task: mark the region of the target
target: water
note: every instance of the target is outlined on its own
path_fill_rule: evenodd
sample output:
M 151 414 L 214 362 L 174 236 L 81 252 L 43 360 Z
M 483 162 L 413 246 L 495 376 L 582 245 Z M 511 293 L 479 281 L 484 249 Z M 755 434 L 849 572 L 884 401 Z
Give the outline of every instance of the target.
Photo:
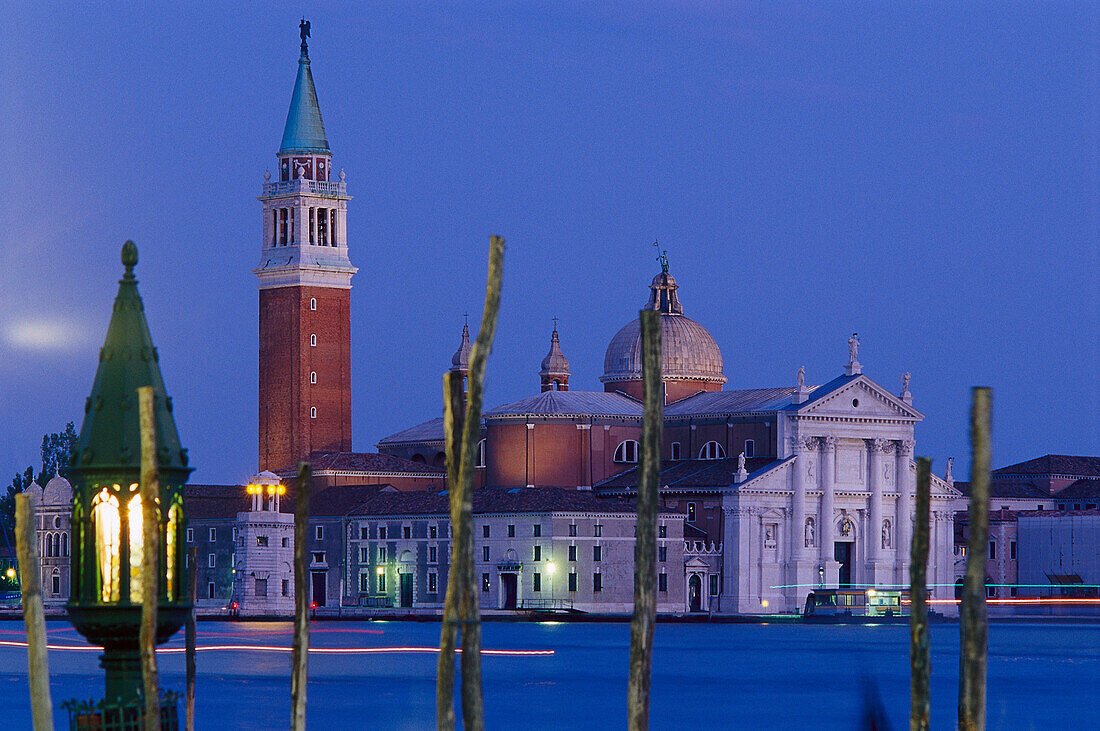
M 858 626 L 819 625 L 661 624 L 656 629 L 651 716 L 652 729 L 774 728 L 855 729 L 861 708 L 864 677 L 874 678 L 894 729 L 906 728 L 908 708 L 908 628 L 904 625 Z M 485 623 L 485 649 L 554 650 L 553 656 L 484 657 L 483 668 L 487 728 L 493 729 L 615 729 L 624 727 L 629 626 L 625 624 Z M 994 624 L 989 631 L 988 728 L 1100 728 L 1100 705 L 1095 702 L 1100 680 L 1100 624 Z M 376 728 L 421 729 L 434 727 L 436 654 L 392 652 L 377 654 L 310 655 L 309 727 L 332 730 Z M 197 723 L 198 729 L 264 729 L 289 725 L 289 652 L 233 649 L 201 651 L 198 656 Z M 312 644 L 322 648 L 437 647 L 440 626 L 433 623 L 384 622 L 325 622 L 313 624 Z M 955 726 L 958 661 L 958 627 L 954 624 L 932 625 L 932 728 Z M 50 650 L 53 701 L 102 694 L 102 676 L 95 651 Z M 25 649 L 0 645 L 0 687 L 4 698 L 2 728 L 30 728 Z M 199 624 L 199 645 L 290 646 L 290 623 L 203 623 Z M 160 655 L 162 687 L 183 691 L 183 654 Z M 50 643 L 85 646 L 65 622 L 49 622 Z M 21 623 L 0 623 L 0 641 L 22 641 Z M 168 646 L 182 647 L 182 632 Z

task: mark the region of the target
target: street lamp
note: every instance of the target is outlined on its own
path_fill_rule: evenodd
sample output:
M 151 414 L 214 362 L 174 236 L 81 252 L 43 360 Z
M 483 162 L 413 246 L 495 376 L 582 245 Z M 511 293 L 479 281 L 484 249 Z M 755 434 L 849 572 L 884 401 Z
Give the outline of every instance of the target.
M 190 472 L 186 450 L 181 448 L 173 417 L 171 399 L 167 397 L 133 271 L 138 259 L 136 246 L 128 240 L 121 251 L 124 269 L 91 394 L 86 401 L 84 421 L 66 475 L 73 487 L 71 571 L 71 595 L 67 608 L 72 625 L 93 644 L 105 648 L 100 660 L 106 675 L 106 698 L 109 703 L 132 704 L 141 694 L 142 682 L 139 641 L 143 595 L 142 558 L 144 543 L 140 490 L 141 454 L 137 388 L 147 386 L 153 387 L 156 430 L 156 456 L 159 468 L 158 523 L 160 538 L 157 644 L 164 643 L 179 629 L 191 608 L 183 569 L 185 522 L 183 486 Z

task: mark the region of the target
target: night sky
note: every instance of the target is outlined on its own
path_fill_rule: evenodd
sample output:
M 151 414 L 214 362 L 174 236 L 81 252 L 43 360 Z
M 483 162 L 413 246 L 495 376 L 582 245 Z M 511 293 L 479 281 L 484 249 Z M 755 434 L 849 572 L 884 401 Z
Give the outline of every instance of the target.
M 256 469 L 257 288 L 263 172 L 274 165 L 297 67 L 299 15 L 312 20 L 312 68 L 335 165 L 348 173 L 350 255 L 359 270 L 352 292 L 354 447 L 368 452 L 381 437 L 440 414 L 442 375 L 459 340 L 464 311 L 479 319 L 489 234 L 508 239 L 500 326 L 488 374 L 487 408 L 533 394 L 555 315 L 575 389 L 599 389 L 605 345 L 645 301 L 656 264 L 654 238 L 668 251 L 686 314 L 707 327 L 722 349 L 729 389 L 793 385 L 800 364 L 813 385 L 841 374 L 851 331 L 861 333 L 864 373 L 895 393 L 908 369 L 916 407 L 927 416 L 917 430 L 917 455 L 957 459 L 956 477 L 965 476 L 970 386 L 994 387 L 994 466 L 1052 453 L 1100 454 L 1100 149 L 1100 9 L 1091 3 L 761 4 L 651 1 L 619 3 L 266 3 L 176 7 L 165 3 L 6 6 L 2 75 L 5 194 L 0 203 L 0 471 L 37 465 L 40 436 L 81 419 L 121 272 L 119 249 L 128 237 L 138 243 L 140 288 L 180 432 L 201 482 L 240 482 Z

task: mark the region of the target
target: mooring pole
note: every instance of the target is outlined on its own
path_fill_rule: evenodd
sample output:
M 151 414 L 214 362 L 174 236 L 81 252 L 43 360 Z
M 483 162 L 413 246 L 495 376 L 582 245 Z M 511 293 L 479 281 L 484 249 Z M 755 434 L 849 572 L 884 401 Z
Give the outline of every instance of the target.
M 986 708 L 986 682 L 988 623 L 985 590 L 985 579 L 988 544 L 989 492 L 991 457 L 991 388 L 975 387 L 972 391 L 971 426 L 971 446 L 972 450 L 968 515 L 969 536 L 967 562 L 960 612 L 961 647 L 958 716 L 960 731 L 984 731 Z
M 53 723 L 47 653 L 47 639 L 39 577 L 39 567 L 35 526 L 34 498 L 30 494 L 22 493 L 15 496 L 16 520 L 16 540 L 23 613 L 28 645 L 28 676 L 31 700 L 33 725 L 34 731 L 53 731 Z
M 911 549 L 910 578 L 910 639 L 911 685 L 910 731 L 928 731 L 930 720 L 930 660 L 927 597 L 927 565 L 929 550 L 930 487 L 931 459 L 921 457 L 917 461 L 917 477 L 915 511 Z
M 308 462 L 301 462 L 298 469 L 295 502 L 295 558 L 294 571 L 295 577 L 295 616 L 292 655 L 292 677 L 291 692 L 292 708 L 291 731 L 305 731 L 306 725 L 307 674 L 309 643 L 309 580 L 307 559 L 309 504 L 311 485 L 311 468 Z
M 192 546 L 188 553 L 188 568 L 187 572 L 189 597 L 191 607 L 188 613 L 185 626 L 186 689 L 186 700 L 185 727 L 186 731 L 195 731 L 195 693 L 196 671 L 196 606 L 197 590 L 196 586 L 197 578 L 197 547 Z
M 455 664 L 455 654 L 462 614 L 461 603 L 463 597 L 458 530 L 462 517 L 462 498 L 456 499 L 456 491 L 460 489 L 459 467 L 464 419 L 464 387 L 462 374 L 456 373 L 446 373 L 443 378 L 445 447 L 452 529 L 451 533 L 452 549 L 443 613 L 439 656 L 438 660 L 436 708 L 437 714 L 437 730 L 442 731 L 452 731 L 455 727 L 454 692 Z M 463 535 L 463 542 L 470 539 Z
M 628 728 L 632 731 L 644 731 L 648 726 L 653 641 L 656 613 L 656 548 L 658 488 L 663 407 L 662 403 L 660 314 L 653 310 L 642 310 L 640 314 L 644 406 L 640 462 L 638 472 L 637 516 L 634 563 L 634 607 L 632 619 L 628 695 Z
M 154 395 L 152 387 L 138 387 L 139 414 L 141 441 L 141 479 L 140 490 L 142 513 L 143 548 L 142 557 L 142 611 L 139 637 L 141 652 L 142 674 L 145 698 L 144 725 L 146 731 L 160 731 L 159 681 L 155 652 L 159 595 L 159 534 L 160 522 L 158 518 L 159 474 L 156 450 L 156 430 L 154 410 Z

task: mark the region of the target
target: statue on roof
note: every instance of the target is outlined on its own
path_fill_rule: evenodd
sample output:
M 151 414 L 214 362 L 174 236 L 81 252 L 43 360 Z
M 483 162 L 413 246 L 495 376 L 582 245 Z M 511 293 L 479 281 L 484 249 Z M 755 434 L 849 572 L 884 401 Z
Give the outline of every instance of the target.
M 860 344 L 858 333 L 853 332 L 848 341 L 848 344 L 851 362 L 857 362 L 858 349 Z
M 740 452 L 738 459 L 738 472 L 743 473 L 746 471 L 746 461 L 745 452 Z
M 945 481 L 949 484 L 953 484 L 954 481 L 953 476 L 953 457 L 949 457 L 947 461 L 947 465 L 945 475 Z
M 805 367 L 801 365 L 797 372 L 797 385 L 799 389 L 804 388 L 805 384 Z
M 669 263 L 667 255 L 667 250 L 663 250 L 656 259 L 661 265 L 663 273 L 668 273 L 669 269 Z M 660 250 L 658 241 L 656 241 L 652 244 Z
M 300 22 L 301 51 L 303 55 L 308 56 L 308 49 L 307 40 L 310 36 L 310 30 L 311 22 L 303 18 L 302 18 Z
M 903 386 L 902 390 L 902 394 L 904 395 L 909 392 L 909 388 L 911 376 L 911 373 L 907 371 L 907 372 L 903 374 L 902 379 Z

